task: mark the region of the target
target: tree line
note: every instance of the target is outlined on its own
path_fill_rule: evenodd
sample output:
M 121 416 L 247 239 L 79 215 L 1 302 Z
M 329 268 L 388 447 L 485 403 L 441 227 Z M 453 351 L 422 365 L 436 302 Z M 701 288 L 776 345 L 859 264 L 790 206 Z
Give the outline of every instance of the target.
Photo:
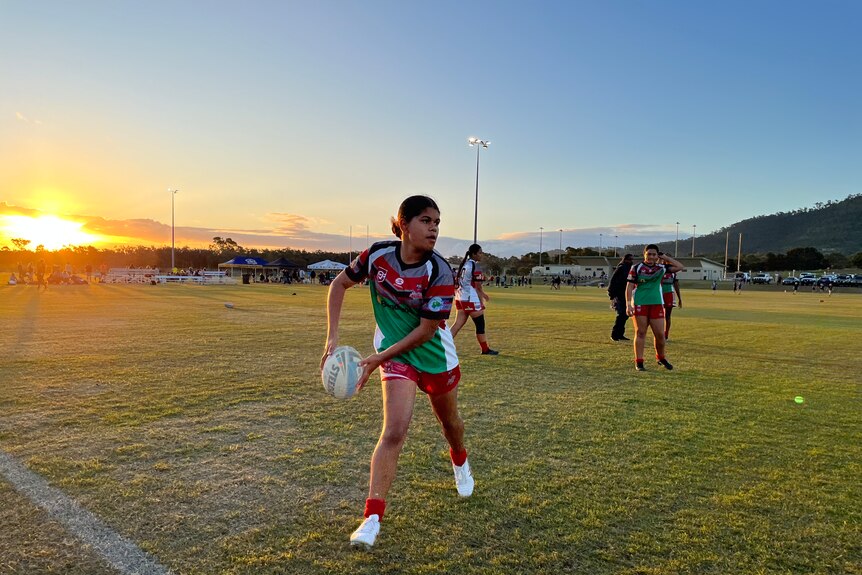
M 25 266 L 43 259 L 47 265 L 64 265 L 68 263 L 80 270 L 89 264 L 96 269 L 103 264 L 110 268 L 114 267 L 155 268 L 169 271 L 171 267 L 171 248 L 151 246 L 124 246 L 100 249 L 92 246 L 71 246 L 49 252 L 39 245 L 33 250 L 27 249 L 30 242 L 16 238 L 11 241 L 16 248 L 0 247 L 0 267 L 11 271 L 20 263 Z M 174 261 L 177 268 L 214 269 L 220 264 L 238 256 L 258 257 L 270 262 L 283 257 L 304 268 L 310 264 L 327 259 L 347 264 L 350 254 L 344 252 L 310 251 L 287 248 L 281 249 L 260 249 L 243 247 L 230 238 L 223 238 L 216 236 L 207 248 L 182 247 L 174 249 Z
M 90 246 L 78 246 L 49 251 L 38 245 L 35 250 L 27 249 L 29 241 L 12 239 L 16 249 L 0 247 L 0 268 L 14 270 L 18 263 L 25 265 L 44 259 L 47 265 L 64 265 L 68 263 L 81 270 L 88 264 L 96 268 L 104 264 L 108 267 L 126 267 L 170 269 L 171 259 L 171 247 L 129 246 L 101 249 Z M 302 267 L 326 259 L 347 264 L 356 253 L 299 250 L 290 248 L 278 249 L 259 249 L 243 247 L 230 238 L 223 238 L 216 236 L 207 248 L 175 248 L 174 259 L 177 268 L 215 269 L 217 265 L 238 256 L 258 257 L 270 261 L 283 257 Z M 743 254 L 741 270 L 747 271 L 824 270 L 829 269 L 862 268 L 862 251 L 850 256 L 835 252 L 824 254 L 812 246 L 790 249 L 785 253 Z M 488 275 L 529 275 L 534 267 L 543 264 L 574 264 L 578 257 L 605 256 L 613 263 L 621 254 L 615 256 L 613 250 L 598 251 L 590 248 L 567 247 L 563 253 L 533 252 L 506 258 L 485 253 L 483 267 Z M 447 259 L 456 268 L 461 263 L 463 256 L 454 256 Z M 729 259 L 728 271 L 737 270 L 736 259 Z M 721 262 L 724 254 L 708 256 L 715 261 Z

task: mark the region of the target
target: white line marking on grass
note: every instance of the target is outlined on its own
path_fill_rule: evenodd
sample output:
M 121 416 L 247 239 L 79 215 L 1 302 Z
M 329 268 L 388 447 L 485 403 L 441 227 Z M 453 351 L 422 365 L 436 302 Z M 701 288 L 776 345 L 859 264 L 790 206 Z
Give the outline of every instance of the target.
M 63 525 L 66 530 L 93 548 L 98 555 L 113 567 L 125 575 L 151 574 L 156 575 L 169 575 L 171 572 L 158 563 L 156 559 L 129 540 L 118 534 L 95 515 L 83 508 L 61 491 L 49 485 L 42 477 L 26 468 L 10 455 L 0 449 L 0 471 L 17 491 L 21 493 Z

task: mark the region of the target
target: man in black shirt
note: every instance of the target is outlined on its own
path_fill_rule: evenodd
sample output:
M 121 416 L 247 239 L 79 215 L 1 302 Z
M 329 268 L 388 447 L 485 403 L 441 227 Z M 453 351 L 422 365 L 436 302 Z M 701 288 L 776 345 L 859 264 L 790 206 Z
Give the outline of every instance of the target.
M 612 341 L 630 341 L 624 334 L 626 325 L 628 318 L 626 311 L 626 294 L 627 276 L 633 264 L 633 254 L 626 254 L 623 258 L 612 274 L 607 291 L 613 307 L 617 315 L 611 334 Z

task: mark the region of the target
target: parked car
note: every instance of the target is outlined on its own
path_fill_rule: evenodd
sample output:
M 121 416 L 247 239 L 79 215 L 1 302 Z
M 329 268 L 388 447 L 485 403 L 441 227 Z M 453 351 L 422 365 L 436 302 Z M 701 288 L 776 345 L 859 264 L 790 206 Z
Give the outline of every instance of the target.
M 806 286 L 813 286 L 817 284 L 818 278 L 815 276 L 800 276 L 799 279 L 801 285 Z
M 790 276 L 781 281 L 782 285 L 794 285 L 798 280 L 799 282 L 799 278 L 792 276 Z
M 834 282 L 836 286 L 850 287 L 855 285 L 854 280 L 853 274 L 839 274 L 836 278 L 835 282 Z
M 752 277 L 750 281 L 755 284 L 771 284 L 773 280 L 772 275 L 764 273 L 762 274 L 758 274 Z

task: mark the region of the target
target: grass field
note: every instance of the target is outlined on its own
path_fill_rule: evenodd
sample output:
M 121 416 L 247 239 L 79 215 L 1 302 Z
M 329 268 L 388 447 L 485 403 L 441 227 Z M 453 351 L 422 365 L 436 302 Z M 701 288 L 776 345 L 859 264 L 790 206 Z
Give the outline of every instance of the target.
M 634 372 L 630 346 L 608 341 L 613 317 L 604 290 L 492 289 L 487 332 L 500 357 L 480 357 L 469 325 L 458 339 L 463 374 L 460 399 L 477 486 L 472 499 L 457 499 L 446 446 L 424 398 L 420 397 L 378 543 L 371 553 L 351 551 L 346 540 L 359 521 L 367 486 L 369 459 L 381 425 L 379 379 L 354 399 L 340 402 L 324 395 L 316 368 L 325 336 L 325 288 L 314 286 L 95 286 L 54 288 L 42 294 L 29 287 L 0 287 L 0 447 L 179 574 L 243 573 L 478 574 L 514 573 L 659 574 L 862 574 L 862 295 L 751 290 L 737 296 L 727 291 L 685 290 L 685 309 L 676 310 L 668 357 L 677 369 Z M 0 573 L 111 574 L 105 564 L 0 476 Z M 369 354 L 373 321 L 366 287 L 349 291 L 342 320 L 341 341 Z

